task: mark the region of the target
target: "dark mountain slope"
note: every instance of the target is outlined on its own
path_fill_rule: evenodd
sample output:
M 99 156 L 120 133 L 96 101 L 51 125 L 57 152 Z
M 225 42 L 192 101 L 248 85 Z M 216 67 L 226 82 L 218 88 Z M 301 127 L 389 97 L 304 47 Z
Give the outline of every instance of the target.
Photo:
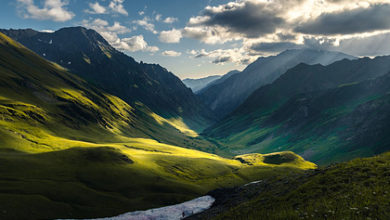
M 326 65 L 342 59 L 354 59 L 354 57 L 343 53 L 327 51 L 307 49 L 303 49 L 299 50 L 288 50 L 283 52 L 276 56 L 265 57 L 261 57 L 256 61 L 251 64 L 244 70 L 241 73 L 235 74 L 227 79 L 222 83 L 216 84 L 208 87 L 199 92 L 198 96 L 221 117 L 225 116 L 237 108 L 241 104 L 242 104 L 249 95 L 257 89 L 264 85 L 271 83 L 284 73 L 289 69 L 300 63 L 315 64 L 321 64 Z
M 211 111 L 199 101 L 197 97 L 175 76 L 159 65 L 153 64 L 138 63 L 132 58 L 117 50 L 110 46 L 104 38 L 100 36 L 97 32 L 80 27 L 70 27 L 61 29 L 53 33 L 42 33 L 30 29 L 22 30 L 0 30 L 2 32 L 21 43 L 38 54 L 47 59 L 55 62 L 65 67 L 74 73 L 110 93 L 119 97 L 128 103 L 133 104 L 138 101 L 143 103 L 153 111 L 162 116 L 168 118 L 183 118 L 186 123 L 193 128 L 199 130 L 206 125 L 212 122 L 213 118 Z
M 274 150 L 291 150 L 319 163 L 326 163 L 343 160 L 360 156 L 368 156 L 386 151 L 390 144 L 385 132 L 389 132 L 389 102 L 390 80 L 389 76 L 390 68 L 390 57 L 379 57 L 372 60 L 367 58 L 351 61 L 345 60 L 337 62 L 328 66 L 300 64 L 290 70 L 273 83 L 256 90 L 235 112 L 218 124 L 204 132 L 209 135 L 242 146 L 236 150 L 241 153 L 250 152 L 266 152 Z

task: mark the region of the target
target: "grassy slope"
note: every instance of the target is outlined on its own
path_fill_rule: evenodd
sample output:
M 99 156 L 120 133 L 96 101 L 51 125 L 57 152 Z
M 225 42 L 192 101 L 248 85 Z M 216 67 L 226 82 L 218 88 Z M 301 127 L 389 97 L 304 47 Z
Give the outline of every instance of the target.
M 230 190 L 229 192 L 215 192 L 214 194 L 224 195 L 219 202 L 218 198 L 215 207 L 191 219 L 390 219 L 390 153 L 386 153 L 375 157 L 360 159 L 356 159 L 346 163 L 342 163 L 313 171 L 309 171 L 303 175 L 291 175 L 287 177 L 264 179 L 262 182 Z
M 304 169 L 314 168 L 315 165 L 297 156 L 281 164 L 264 163 L 261 155 L 245 155 L 246 159 L 256 158 L 256 163 L 241 162 L 237 159 L 227 159 L 208 153 L 173 146 L 175 143 L 190 147 L 211 149 L 202 140 L 186 136 L 197 136 L 194 132 L 185 127 L 180 121 L 167 121 L 150 111 L 141 104 L 130 106 L 118 98 L 102 92 L 90 86 L 82 80 L 68 73 L 58 65 L 46 61 L 0 33 L 0 211 L 0 219 L 23 219 L 80 218 L 110 216 L 129 211 L 156 207 L 179 202 L 201 195 L 212 189 L 242 184 L 262 177 L 289 172 L 300 172 Z M 155 139 L 169 144 L 158 143 Z

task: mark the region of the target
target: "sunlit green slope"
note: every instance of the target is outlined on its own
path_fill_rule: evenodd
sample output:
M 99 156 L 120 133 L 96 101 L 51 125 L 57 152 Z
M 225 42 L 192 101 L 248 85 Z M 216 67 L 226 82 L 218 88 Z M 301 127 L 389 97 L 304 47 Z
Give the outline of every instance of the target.
M 239 185 L 251 181 L 268 176 L 283 175 L 287 172 L 301 172 L 315 167 L 315 165 L 290 152 L 277 153 L 282 158 L 288 158 L 281 162 L 272 155 L 262 155 L 256 154 L 239 156 L 232 159 L 226 159 L 209 153 L 178 147 L 185 147 L 212 150 L 211 144 L 199 138 L 195 132 L 188 128 L 178 119 L 169 121 L 152 112 L 141 104 L 130 106 L 117 97 L 103 93 L 60 67 L 41 58 L 19 44 L 0 33 L 0 201 L 0 219 L 39 219 L 100 217 L 116 215 L 124 212 L 161 206 L 184 201 L 201 195 L 215 188 Z

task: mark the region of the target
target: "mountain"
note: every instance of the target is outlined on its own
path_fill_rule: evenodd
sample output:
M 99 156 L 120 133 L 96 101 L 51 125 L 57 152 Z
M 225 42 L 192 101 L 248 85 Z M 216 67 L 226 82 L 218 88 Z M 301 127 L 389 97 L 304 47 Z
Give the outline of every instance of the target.
M 91 218 L 112 216 L 131 211 L 158 207 L 185 201 L 202 195 L 215 188 L 237 186 L 262 177 L 289 172 L 300 173 L 308 169 L 312 169 L 317 166 L 292 153 L 280 152 L 275 155 L 290 155 L 290 159 L 277 164 L 267 159 L 269 155 L 252 154 L 239 156 L 231 159 L 223 158 L 216 155 L 175 146 L 174 142 L 187 147 L 194 147 L 200 144 L 207 148 L 211 145 L 186 134 L 195 132 L 168 121 L 139 102 L 131 106 L 119 98 L 94 86 L 55 63 L 49 62 L 8 37 L 0 33 L 0 177 L 0 202 L 1 206 L 0 219 L 26 219 Z
M 211 208 L 197 215 L 187 218 L 188 220 L 205 219 L 324 219 L 388 219 L 390 210 L 389 201 L 390 186 L 388 183 L 390 179 L 390 153 L 386 153 L 376 157 L 359 159 L 306 172 L 305 174 L 291 175 L 282 178 L 278 177 L 265 178 L 244 186 L 228 189 L 220 189 L 210 192 L 209 195 L 213 196 L 216 200 Z
M 183 83 L 195 93 L 207 86 L 207 85 L 220 78 L 222 77 L 219 75 L 212 75 L 214 76 L 209 76 L 202 78 L 196 79 L 192 79 L 188 78 L 183 80 Z
M 143 103 L 154 112 L 169 120 L 180 121 L 195 130 L 200 130 L 214 121 L 214 117 L 211 111 L 182 83 L 180 79 L 159 65 L 155 64 L 138 63 L 132 58 L 114 48 L 101 36 L 96 31 L 83 28 L 84 27 L 70 27 L 68 28 L 63 28 L 53 33 L 48 33 L 38 32 L 31 29 L 17 30 L 0 30 L 0 31 L 19 42 L 44 58 L 57 63 L 66 68 L 73 73 L 101 88 L 107 92 L 117 96 L 126 102 L 131 105 L 137 102 Z
M 236 70 L 232 70 L 225 74 L 223 76 L 216 80 L 211 82 L 203 88 L 202 89 L 202 90 L 206 90 L 210 87 L 214 85 L 215 85 L 219 84 L 223 82 L 230 77 L 240 72 L 241 71 Z M 197 92 L 200 93 L 202 93 L 202 91 Z
M 287 50 L 275 56 L 263 57 L 259 58 L 240 73 L 235 74 L 222 82 L 208 87 L 197 94 L 199 98 L 222 118 L 234 110 L 245 101 L 248 96 L 257 89 L 264 85 L 271 83 L 288 70 L 300 63 L 313 64 L 319 64 L 326 65 L 342 59 L 355 59 L 355 57 L 338 52 L 309 49 L 297 49 L 293 50 Z
M 390 141 L 386 134 L 390 131 L 390 108 L 389 104 L 390 98 L 390 55 L 373 59 L 363 58 L 351 61 L 346 59 L 334 63 L 327 66 L 300 64 L 289 70 L 274 82 L 258 89 L 234 112 L 219 123 L 206 130 L 205 134 L 236 146 L 234 153 L 265 152 L 276 150 L 291 150 L 319 164 L 341 161 L 357 157 L 374 155 L 389 150 Z

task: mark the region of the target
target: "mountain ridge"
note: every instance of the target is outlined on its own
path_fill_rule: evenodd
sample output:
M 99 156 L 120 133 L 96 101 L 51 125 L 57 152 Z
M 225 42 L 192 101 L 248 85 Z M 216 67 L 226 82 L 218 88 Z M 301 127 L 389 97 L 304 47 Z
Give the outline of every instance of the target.
M 115 49 L 101 36 L 96 31 L 80 27 L 74 27 L 62 28 L 52 33 L 37 32 L 30 29 L 26 30 L 9 30 L 1 29 L 0 31 L 13 38 L 43 57 L 64 66 L 72 72 L 108 92 L 121 98 L 129 104 L 133 104 L 138 101 L 143 103 L 155 112 L 168 119 L 181 119 L 189 126 L 198 131 L 213 122 L 214 118 L 213 113 L 205 106 L 201 102 L 176 76 L 159 65 L 155 64 L 138 63 L 134 59 Z
M 310 49 L 296 49 L 292 50 L 287 50 L 275 56 L 264 57 L 260 57 L 254 62 L 248 65 L 242 72 L 235 74 L 227 79 L 222 83 L 210 86 L 197 94 L 201 100 L 218 114 L 220 119 L 232 112 L 249 97 L 252 92 L 264 85 L 271 83 L 284 73 L 289 69 L 300 63 L 305 63 L 314 64 L 318 63 L 329 64 L 335 61 L 345 58 L 354 59 L 355 57 L 338 52 Z

